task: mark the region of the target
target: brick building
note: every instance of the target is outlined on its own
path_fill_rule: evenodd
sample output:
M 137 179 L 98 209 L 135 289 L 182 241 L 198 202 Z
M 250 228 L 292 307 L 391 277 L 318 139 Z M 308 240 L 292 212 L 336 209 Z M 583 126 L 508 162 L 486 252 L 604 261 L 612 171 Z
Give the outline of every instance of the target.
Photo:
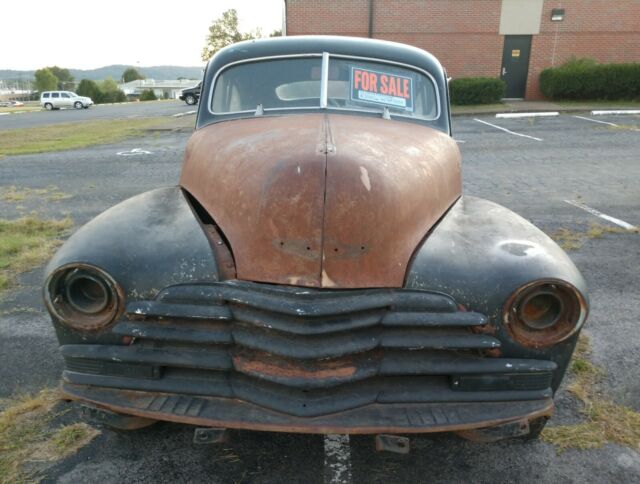
M 604 63 L 640 62 L 640 0 L 285 0 L 285 35 L 319 34 L 371 37 L 412 44 L 433 53 L 442 63 L 451 77 L 484 76 L 501 76 L 507 83 L 507 97 L 537 99 L 542 97 L 539 88 L 539 73 L 547 67 L 560 65 L 572 57 L 589 57 Z

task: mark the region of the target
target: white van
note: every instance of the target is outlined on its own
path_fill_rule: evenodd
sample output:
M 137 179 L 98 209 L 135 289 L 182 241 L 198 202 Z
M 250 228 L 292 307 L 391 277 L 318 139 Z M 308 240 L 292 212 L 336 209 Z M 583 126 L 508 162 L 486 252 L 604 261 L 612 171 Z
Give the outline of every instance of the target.
M 41 106 L 48 110 L 73 107 L 77 109 L 88 108 L 93 104 L 92 98 L 79 96 L 76 93 L 68 91 L 47 91 L 42 93 L 41 92 L 40 101 Z

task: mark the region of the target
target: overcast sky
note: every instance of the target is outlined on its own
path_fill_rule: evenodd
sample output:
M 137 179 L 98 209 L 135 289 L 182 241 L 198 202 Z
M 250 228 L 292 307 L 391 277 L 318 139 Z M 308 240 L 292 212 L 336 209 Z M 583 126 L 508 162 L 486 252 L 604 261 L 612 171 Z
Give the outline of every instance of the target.
M 111 0 L 96 2 L 73 0 L 58 2 L 39 0 L 3 0 L 0 9 L 0 69 L 28 70 L 54 65 L 66 68 L 90 69 L 112 64 L 124 64 L 145 66 L 164 65 L 198 66 L 203 64 L 200 55 L 211 23 L 229 8 L 237 8 L 240 20 L 240 30 L 250 30 L 259 26 L 265 35 L 282 27 L 283 0 L 194 0 L 171 2 L 140 0 Z

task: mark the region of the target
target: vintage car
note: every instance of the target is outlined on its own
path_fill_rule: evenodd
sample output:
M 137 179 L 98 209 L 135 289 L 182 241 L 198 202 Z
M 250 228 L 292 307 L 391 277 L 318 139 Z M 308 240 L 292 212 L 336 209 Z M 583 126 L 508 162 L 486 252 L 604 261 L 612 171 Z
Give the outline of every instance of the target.
M 67 399 L 80 401 L 86 414 L 115 427 L 137 428 L 159 420 L 199 425 L 201 441 L 212 438 L 208 429 L 244 429 L 303 433 L 396 434 L 454 431 L 477 441 L 539 434 L 554 408 L 553 396 L 563 377 L 588 311 L 586 283 L 568 256 L 549 237 L 526 220 L 494 202 L 461 194 L 461 154 L 452 136 L 447 77 L 437 58 L 418 48 L 384 41 L 335 37 L 292 37 L 242 42 L 219 51 L 207 65 L 194 133 L 187 143 L 179 185 L 143 193 L 109 209 L 76 232 L 57 253 L 47 267 L 44 295 L 66 361 L 61 390 Z

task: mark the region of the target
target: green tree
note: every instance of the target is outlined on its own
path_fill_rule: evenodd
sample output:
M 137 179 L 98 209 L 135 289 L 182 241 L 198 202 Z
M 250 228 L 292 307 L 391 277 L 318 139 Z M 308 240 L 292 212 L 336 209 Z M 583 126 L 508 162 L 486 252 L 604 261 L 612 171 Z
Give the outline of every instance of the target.
M 147 89 L 143 91 L 142 92 L 140 98 L 141 101 L 148 101 L 157 100 L 157 97 L 152 89 Z
M 58 80 L 58 84 L 57 89 L 62 90 L 66 90 L 73 89 L 74 83 L 74 77 L 70 74 L 69 70 L 65 68 L 61 68 L 57 66 L 51 66 L 47 68 L 56 76 Z
M 35 81 L 34 85 L 36 90 L 41 92 L 44 91 L 57 90 L 59 80 L 52 72 L 49 68 L 44 68 L 35 71 Z
M 102 101 L 102 93 L 99 86 L 95 81 L 86 79 L 82 79 L 79 84 L 76 91 L 78 95 L 83 96 L 89 97 L 97 104 Z
M 109 103 L 122 102 L 126 101 L 126 96 L 123 91 L 119 89 L 117 83 L 112 78 L 108 78 L 103 81 L 99 85 L 101 92 L 101 103 Z
M 206 40 L 205 46 L 202 51 L 201 56 L 203 61 L 207 61 L 219 50 L 228 45 L 241 41 L 261 37 L 261 32 L 257 30 L 250 32 L 243 33 L 238 30 L 238 17 L 236 9 L 230 9 L 222 13 L 221 17 L 214 21 L 209 28 L 209 33 Z
M 279 29 L 272 31 L 269 35 L 269 37 L 281 37 L 282 35 L 282 30 L 280 29 Z
M 139 71 L 132 67 L 130 67 L 125 70 L 122 75 L 123 82 L 127 83 L 132 81 L 145 79 L 145 75 L 144 77 Z

